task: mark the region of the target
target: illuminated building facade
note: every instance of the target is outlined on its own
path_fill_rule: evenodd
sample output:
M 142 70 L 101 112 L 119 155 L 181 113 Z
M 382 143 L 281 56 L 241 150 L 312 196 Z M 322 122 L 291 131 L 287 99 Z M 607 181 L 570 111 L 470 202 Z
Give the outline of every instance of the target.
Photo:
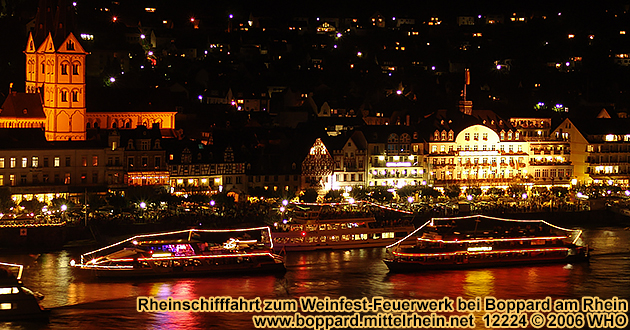
M 162 138 L 160 130 L 156 128 L 148 129 L 144 126 L 140 126 L 134 130 L 126 131 L 121 131 L 121 145 L 124 149 L 125 168 L 127 177 L 126 182 L 128 186 L 165 185 L 169 185 L 169 176 L 166 159 L 166 152 L 162 145 Z
M 358 131 L 348 138 L 346 137 L 334 139 L 342 145 L 328 145 L 331 150 L 335 162 L 334 169 L 334 173 L 332 177 L 332 189 L 335 190 L 343 189 L 345 191 L 349 191 L 356 187 L 365 188 L 367 149 L 367 142 L 362 132 Z
M 424 141 L 420 139 L 418 131 L 408 126 L 397 126 L 367 127 L 363 132 L 368 142 L 368 159 L 366 180 L 368 186 L 383 186 L 401 188 L 407 185 L 415 186 L 428 184 L 428 168 L 424 156 Z
M 321 195 L 332 189 L 332 176 L 335 164 L 334 158 L 324 144 L 321 138 L 317 138 L 315 142 L 310 149 L 308 154 L 302 163 L 302 180 L 301 189 L 316 189 Z
M 629 186 L 630 172 L 630 121 L 626 118 L 598 118 L 584 123 L 580 123 L 580 130 L 584 131 L 584 135 L 588 141 L 586 147 L 587 166 L 585 172 L 592 183 L 599 184 L 617 185 L 625 187 Z
M 16 203 L 26 200 L 36 199 L 42 202 L 50 202 L 53 198 L 60 197 L 69 198 L 76 194 L 81 195 L 87 190 L 104 190 L 106 186 L 106 175 L 107 169 L 105 161 L 108 150 L 106 144 L 99 141 L 47 142 L 43 131 L 39 129 L 0 129 L 0 135 L 3 141 L 0 145 L 0 187 L 8 187 Z
M 220 192 L 232 192 L 239 194 L 246 191 L 247 177 L 245 172 L 246 164 L 231 146 L 206 145 L 192 141 L 186 143 L 171 141 L 168 147 L 168 167 L 171 192 L 177 195 L 192 194 L 214 194 Z
M 44 112 L 46 117 L 45 126 L 47 139 L 51 141 L 76 140 L 86 140 L 85 71 L 85 61 L 87 53 L 83 48 L 72 32 L 74 9 L 71 4 L 61 1 L 57 5 L 52 1 L 41 0 L 35 20 L 35 32 L 29 34 L 25 51 L 26 59 L 26 93 L 40 93 Z

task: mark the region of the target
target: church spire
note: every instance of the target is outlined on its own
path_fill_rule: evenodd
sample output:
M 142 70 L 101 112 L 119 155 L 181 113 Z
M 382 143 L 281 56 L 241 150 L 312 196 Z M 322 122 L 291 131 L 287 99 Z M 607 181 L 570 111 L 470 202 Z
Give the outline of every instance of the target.
M 75 28 L 74 7 L 66 0 L 39 0 L 37 12 L 35 20 L 35 29 L 33 38 L 37 48 L 45 40 L 49 33 L 52 35 L 56 46 L 65 40 L 69 33 L 73 32 Z

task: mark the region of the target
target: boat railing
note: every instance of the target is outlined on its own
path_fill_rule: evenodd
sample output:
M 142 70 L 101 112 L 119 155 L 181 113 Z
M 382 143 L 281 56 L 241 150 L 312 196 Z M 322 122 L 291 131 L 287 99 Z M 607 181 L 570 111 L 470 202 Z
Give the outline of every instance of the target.
M 263 227 L 237 229 L 214 230 L 198 229 L 190 229 L 160 233 L 147 234 L 137 235 L 93 251 L 87 252 L 81 255 L 79 265 L 73 259 L 70 265 L 78 266 L 85 265 L 89 263 L 93 263 L 100 257 L 115 251 L 117 249 L 122 249 L 128 247 L 134 247 L 138 246 L 139 242 L 151 239 L 158 238 L 163 241 L 166 238 L 177 238 L 181 240 L 180 244 L 198 240 L 202 234 L 221 234 L 232 233 L 244 235 L 245 233 L 259 231 L 261 237 L 257 244 L 268 245 L 267 250 L 273 250 L 273 242 L 271 238 L 271 229 L 267 226 Z M 238 240 L 232 239 L 233 248 L 237 247 Z M 223 244 L 225 242 L 216 242 Z

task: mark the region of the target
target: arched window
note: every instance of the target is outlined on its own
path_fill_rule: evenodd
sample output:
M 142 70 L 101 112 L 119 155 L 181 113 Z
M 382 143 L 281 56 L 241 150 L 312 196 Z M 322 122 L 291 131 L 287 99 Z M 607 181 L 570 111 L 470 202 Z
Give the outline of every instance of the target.
M 89 129 L 91 128 L 91 123 L 89 122 L 86 123 L 86 128 Z
M 117 128 L 117 123 L 115 122 L 112 123 L 112 128 L 115 128 L 113 129 Z

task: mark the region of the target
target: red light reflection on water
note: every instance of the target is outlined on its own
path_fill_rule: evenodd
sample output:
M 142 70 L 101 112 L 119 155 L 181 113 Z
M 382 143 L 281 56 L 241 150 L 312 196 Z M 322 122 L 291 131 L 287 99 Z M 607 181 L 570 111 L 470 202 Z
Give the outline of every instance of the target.
M 501 299 L 510 298 L 523 298 L 536 299 L 548 296 L 572 296 L 572 286 L 570 276 L 573 269 L 564 265 L 554 265 L 527 267 L 504 267 L 480 269 L 441 271 L 432 271 L 409 274 L 391 274 L 388 279 L 392 286 L 392 294 L 398 298 L 406 297 L 425 298 L 433 298 L 437 299 L 447 296 L 453 298 L 460 297 L 468 299 L 479 297 L 493 296 Z

